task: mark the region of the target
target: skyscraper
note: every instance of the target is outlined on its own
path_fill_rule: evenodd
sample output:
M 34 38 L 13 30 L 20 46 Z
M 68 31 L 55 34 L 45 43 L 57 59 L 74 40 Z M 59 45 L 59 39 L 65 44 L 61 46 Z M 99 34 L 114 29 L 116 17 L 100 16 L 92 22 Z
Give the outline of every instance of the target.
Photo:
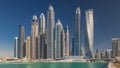
M 18 52 L 19 56 L 18 54 L 19 58 L 18 56 L 19 59 L 23 59 L 23 48 L 25 37 L 25 33 L 24 26 L 20 25 L 19 26 L 19 41 Z
M 23 58 L 27 57 L 26 56 L 26 41 L 27 43 L 26 39 L 24 42 L 23 49 Z
M 45 17 L 44 13 L 41 13 L 40 18 L 40 32 L 41 34 L 45 33 Z
M 29 59 L 30 59 L 30 37 L 28 35 L 26 42 L 26 58 Z
M 119 55 L 120 42 L 120 39 L 118 38 L 113 38 L 112 41 L 112 56 L 113 58 Z
M 75 30 L 74 35 L 74 55 L 76 56 L 80 55 L 81 44 L 80 41 L 80 34 L 81 36 L 80 31 L 80 16 L 81 12 L 80 14 L 80 9 L 79 6 L 76 10 L 75 19 L 75 28 L 74 32 Z
M 62 42 L 61 37 L 61 32 L 63 31 L 63 27 L 59 19 L 57 23 L 56 22 L 55 35 L 55 58 L 61 58 L 62 56 L 61 49 L 62 45 L 61 40 Z
M 18 58 L 18 37 L 15 37 L 14 40 L 14 58 Z
M 40 32 L 39 34 L 41 35 L 39 37 L 40 39 L 39 38 L 40 44 L 38 45 L 40 50 L 39 51 L 39 57 L 42 59 L 46 58 L 45 57 L 45 53 L 44 55 L 45 51 L 44 53 L 45 47 L 44 49 L 45 45 L 45 17 L 43 13 L 41 13 L 40 18 L 40 26 L 39 24 L 40 28 L 39 31 L 40 29 L 39 33 Z
M 32 53 L 31 51 L 32 57 L 31 55 L 32 59 L 36 59 L 38 54 L 37 55 L 38 51 L 38 48 L 37 50 L 38 47 L 37 48 L 38 45 L 38 20 L 36 15 L 34 15 L 32 19 L 31 34 L 31 47 Z
M 69 46 L 70 46 L 69 43 L 69 30 L 68 26 L 66 26 L 65 33 L 65 56 L 69 56 L 70 53 L 68 52 L 70 51 Z
M 65 57 L 65 34 L 64 30 L 62 30 L 61 35 L 61 56 L 64 57 Z
M 72 56 L 74 56 L 74 38 L 72 38 Z
M 38 53 L 37 58 L 40 59 L 41 57 L 41 39 L 42 41 L 40 32 L 39 30 L 38 35 Z
M 47 58 L 49 59 L 53 59 L 54 57 L 54 49 L 53 51 L 54 45 L 54 29 L 55 25 L 54 22 L 55 24 L 54 19 L 54 10 L 52 6 L 51 5 L 48 7 L 47 16 Z
M 93 51 L 93 38 L 94 28 L 94 24 L 93 15 L 93 11 L 94 10 L 90 9 L 86 11 L 86 25 L 85 23 L 86 27 L 85 40 L 85 49 L 86 57 L 89 58 L 94 58 Z

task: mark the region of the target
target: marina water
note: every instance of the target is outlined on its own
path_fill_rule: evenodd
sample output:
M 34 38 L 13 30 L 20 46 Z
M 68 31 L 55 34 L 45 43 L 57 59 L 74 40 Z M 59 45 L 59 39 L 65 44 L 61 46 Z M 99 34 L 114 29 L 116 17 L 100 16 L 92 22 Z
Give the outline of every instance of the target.
M 33 62 L 29 63 L 0 63 L 0 68 L 107 68 L 108 63 L 98 62 L 100 63 L 94 62 Z

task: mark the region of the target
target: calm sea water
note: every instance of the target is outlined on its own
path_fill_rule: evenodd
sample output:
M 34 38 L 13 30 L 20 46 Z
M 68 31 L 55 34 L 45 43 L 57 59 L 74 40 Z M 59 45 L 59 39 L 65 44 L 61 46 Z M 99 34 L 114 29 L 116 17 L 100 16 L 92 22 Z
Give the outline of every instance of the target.
M 83 62 L 68 62 L 70 63 L 64 62 L 56 62 L 58 63 L 52 62 L 41 62 L 37 63 L 0 63 L 0 68 L 107 68 L 107 64 L 109 63 L 97 63 L 93 62 L 95 63 Z

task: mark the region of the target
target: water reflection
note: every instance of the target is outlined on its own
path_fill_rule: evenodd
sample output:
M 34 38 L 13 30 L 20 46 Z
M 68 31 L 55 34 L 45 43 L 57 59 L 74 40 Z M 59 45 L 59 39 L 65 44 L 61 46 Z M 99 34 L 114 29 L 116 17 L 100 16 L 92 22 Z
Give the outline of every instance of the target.
M 26 67 L 24 68 L 32 68 L 31 65 L 26 65 Z

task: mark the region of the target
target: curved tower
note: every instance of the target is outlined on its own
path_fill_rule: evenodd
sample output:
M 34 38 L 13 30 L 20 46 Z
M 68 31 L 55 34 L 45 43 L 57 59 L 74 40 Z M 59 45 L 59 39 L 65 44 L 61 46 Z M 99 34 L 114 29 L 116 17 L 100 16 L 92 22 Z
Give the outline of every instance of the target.
M 86 11 L 86 27 L 85 40 L 85 47 L 86 57 L 89 58 L 94 58 L 93 51 L 93 38 L 94 28 L 94 24 L 93 15 L 93 11 L 94 10 L 90 9 Z

